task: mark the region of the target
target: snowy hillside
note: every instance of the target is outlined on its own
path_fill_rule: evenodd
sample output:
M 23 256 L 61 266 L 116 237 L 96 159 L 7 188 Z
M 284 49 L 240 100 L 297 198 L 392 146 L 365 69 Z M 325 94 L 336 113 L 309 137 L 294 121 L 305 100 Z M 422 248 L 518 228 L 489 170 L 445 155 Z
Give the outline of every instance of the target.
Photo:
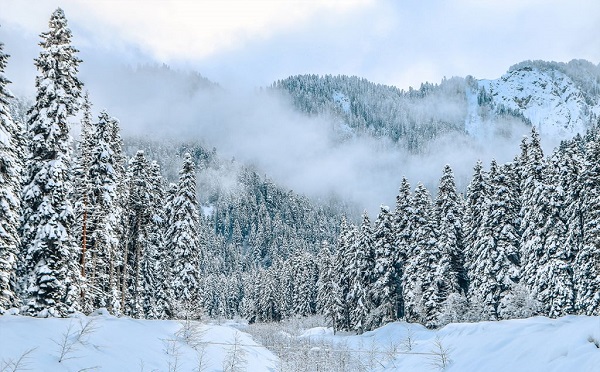
M 417 89 L 401 90 L 395 87 L 372 83 L 356 77 L 336 76 L 298 75 L 276 82 L 273 86 L 286 92 L 298 110 L 310 115 L 325 114 L 340 118 L 353 133 L 389 138 L 404 147 L 418 152 L 424 145 L 448 133 L 466 133 L 478 139 L 491 139 L 498 134 L 505 135 L 523 124 L 536 126 L 543 136 L 565 139 L 577 133 L 584 133 L 591 124 L 595 124 L 600 113 L 600 67 L 584 60 L 574 60 L 568 63 L 536 61 L 524 61 L 510 68 L 506 74 L 499 78 L 491 80 L 478 80 L 472 76 L 445 79 L 438 84 L 424 83 Z
M 521 114 L 540 130 L 543 135 L 557 136 L 561 138 L 584 132 L 588 125 L 593 119 L 593 115 L 600 113 L 600 105 L 597 97 L 591 102 L 586 102 L 584 93 L 568 75 L 556 69 L 548 69 L 544 70 L 534 65 L 521 65 L 520 67 L 514 68 L 500 78 L 493 80 L 478 80 L 478 88 L 485 90 L 486 96 L 491 98 L 491 103 L 495 110 L 509 109 Z

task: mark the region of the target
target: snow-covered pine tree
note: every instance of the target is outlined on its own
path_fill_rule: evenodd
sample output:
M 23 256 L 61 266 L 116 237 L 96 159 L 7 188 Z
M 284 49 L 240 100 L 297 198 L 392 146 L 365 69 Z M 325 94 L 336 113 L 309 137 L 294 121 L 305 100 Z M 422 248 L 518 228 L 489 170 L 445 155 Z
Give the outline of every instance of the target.
M 171 220 L 172 224 L 168 227 L 167 238 L 167 246 L 173 257 L 173 287 L 174 295 L 180 307 L 193 305 L 198 298 L 200 273 L 201 251 L 199 232 L 200 228 L 200 221 L 198 203 L 196 193 L 196 179 L 195 166 L 190 154 L 186 153 L 184 157 L 184 162 L 180 174 L 176 195 L 172 203 Z
M 436 285 L 433 281 L 438 262 L 441 258 L 441 254 L 437 246 L 437 241 L 433 219 L 433 207 L 429 193 L 423 184 L 419 183 L 414 191 L 413 206 L 410 218 L 410 223 L 413 234 L 411 239 L 402 280 L 405 305 L 405 315 L 407 320 L 413 322 L 421 322 L 428 326 L 434 326 L 438 316 L 437 304 L 435 300 Z
M 81 109 L 82 113 L 80 142 L 76 145 L 77 151 L 74 157 L 72 170 L 73 180 L 73 191 L 71 197 L 73 201 L 73 206 L 75 219 L 74 230 L 75 241 L 81 246 L 80 261 L 83 276 L 82 287 L 83 298 L 81 306 L 84 313 L 88 313 L 93 310 L 93 305 L 92 292 L 87 288 L 88 284 L 86 274 L 87 259 L 89 255 L 88 248 L 88 232 L 90 222 L 88 218 L 92 211 L 90 203 L 92 189 L 89 177 L 89 168 L 91 161 L 91 151 L 95 142 L 94 138 L 91 109 L 92 105 L 89 98 L 89 93 L 86 91 L 84 95 Z
M 317 284 L 317 311 L 321 313 L 334 329 L 338 329 L 335 323 L 336 319 L 334 313 L 336 296 L 338 296 L 338 288 L 334 268 L 334 254 L 330 251 L 328 241 L 323 241 L 317 257 L 317 261 L 319 272 L 319 276 Z
M 293 306 L 293 314 L 299 316 L 305 317 L 314 314 L 316 309 L 316 285 L 318 272 L 312 255 L 306 252 L 297 252 L 292 260 L 293 264 L 292 269 L 294 285 Z
M 521 219 L 520 230 L 521 282 L 524 287 L 532 291 L 541 286 L 546 286 L 542 283 L 535 283 L 539 277 L 538 271 L 545 263 L 547 247 L 545 245 L 548 232 L 545 226 L 550 215 L 550 186 L 545 183 L 549 178 L 547 174 L 547 165 L 542 150 L 538 133 L 533 126 L 529 143 L 522 146 L 523 152 L 521 163 L 521 204 L 520 215 Z
M 373 312 L 373 326 L 378 327 L 388 322 L 393 322 L 399 318 L 399 309 L 401 290 L 401 268 L 398 264 L 397 258 L 398 254 L 395 244 L 395 239 L 393 217 L 388 206 L 381 206 L 379 214 L 375 221 L 374 234 L 375 271 L 371 297 L 373 298 L 375 308 Z
M 568 233 L 567 242 L 569 255 L 574 257 L 581 247 L 583 239 L 583 214 L 584 206 L 583 193 L 584 187 L 583 176 L 585 164 L 584 148 L 583 139 L 578 133 L 571 141 L 567 141 L 562 144 L 560 148 L 561 159 L 559 167 L 559 178 L 560 186 L 565 194 L 565 201 L 566 207 L 565 216 L 568 229 Z
M 150 165 L 149 184 L 150 188 L 151 208 L 151 215 L 149 231 L 149 253 L 144 261 L 143 269 L 145 280 L 146 293 L 144 301 L 144 311 L 147 318 L 155 319 L 169 319 L 172 315 L 173 290 L 171 286 L 172 274 L 171 270 L 173 259 L 171 252 L 167 250 L 164 240 L 167 228 L 167 220 L 165 208 L 165 192 L 164 180 L 161 174 L 160 166 L 154 160 Z M 154 267 L 147 267 L 150 265 Z
M 335 330 L 350 330 L 350 318 L 351 302 L 349 298 L 351 277 L 351 269 L 354 257 L 352 248 L 357 237 L 358 233 L 355 226 L 349 225 L 343 216 L 340 227 L 340 234 L 337 241 L 337 247 L 334 264 L 334 270 L 336 281 L 337 292 L 334 293 L 333 309 L 331 311 L 332 321 Z
M 44 316 L 62 316 L 79 308 L 80 288 L 79 247 L 73 236 L 72 227 L 74 220 L 72 206 L 68 198 L 72 187 L 69 175 L 71 164 L 71 139 L 67 119 L 78 111 L 82 83 L 76 76 L 80 60 L 74 55 L 77 51 L 71 44 L 71 34 L 63 11 L 59 8 L 51 16 L 48 31 L 41 34 L 41 52 L 35 63 L 39 73 L 35 82 L 37 91 L 35 105 L 30 109 L 28 120 L 29 153 L 27 159 L 23 195 L 22 253 L 24 258 L 24 269 L 27 280 L 27 295 L 26 310 L 28 314 Z
M 87 181 L 80 193 L 84 199 L 79 204 L 83 206 L 82 237 L 86 247 L 82 254 L 85 258 L 81 261 L 85 269 L 82 273 L 86 277 L 87 290 L 91 308 L 105 307 L 113 313 L 119 313 L 119 294 L 118 281 L 115 272 L 120 260 L 119 244 L 120 240 L 120 217 L 122 213 L 121 199 L 119 193 L 119 186 L 123 183 L 124 173 L 124 166 L 121 145 L 119 141 L 114 141 L 115 132 L 119 131 L 117 119 L 111 117 L 104 111 L 99 114 L 98 120 L 86 134 L 83 138 L 81 155 L 83 159 L 80 163 L 85 167 L 84 177 Z
M 448 311 L 447 299 L 453 294 L 464 294 L 467 286 L 467 280 L 464 268 L 462 219 L 462 203 L 456 191 L 453 173 L 449 165 L 446 165 L 439 185 L 435 208 L 435 221 L 437 240 L 436 248 L 438 259 L 435 264 L 435 270 L 432 274 L 432 285 L 424 291 L 424 296 L 426 296 L 434 309 L 428 320 L 428 326 L 436 326 L 440 324 L 443 313 Z
M 267 269 L 258 268 L 257 273 L 258 276 L 255 291 L 256 320 L 266 322 L 282 320 L 280 304 L 281 304 L 279 293 L 280 273 L 277 264 Z
M 151 203 L 149 179 L 149 163 L 145 156 L 144 152 L 140 150 L 130 161 L 127 179 L 129 187 L 128 200 L 126 209 L 128 214 L 126 246 L 123 255 L 123 267 L 121 281 L 122 300 L 121 304 L 124 314 L 137 318 L 143 317 L 142 301 L 145 296 L 142 273 L 142 265 L 144 256 L 148 250 L 151 215 L 150 207 Z
M 481 266 L 479 254 L 477 248 L 480 243 L 480 239 L 484 238 L 482 229 L 483 217 L 488 207 L 489 199 L 486 191 L 489 190 L 488 181 L 484 173 L 481 161 L 478 161 L 475 166 L 473 176 L 467 188 L 463 225 L 464 231 L 465 261 L 465 265 L 468 281 L 468 299 L 471 304 L 476 303 L 483 310 L 482 290 L 478 286 L 474 288 L 471 283 L 479 279 L 476 277 L 481 274 L 478 271 Z M 472 313 L 472 320 L 488 319 L 492 316 L 489 314 L 478 314 Z
M 482 217 L 486 208 L 487 198 L 486 194 L 487 182 L 485 178 L 481 161 L 478 161 L 475 166 L 472 178 L 467 188 L 464 212 L 463 224 L 465 253 L 465 268 L 468 273 L 475 263 L 477 258 L 474 249 L 476 243 L 479 237 L 479 231 L 481 227 Z
M 470 278 L 470 296 L 473 301 L 483 304 L 484 310 L 483 319 L 490 317 L 494 319 L 500 318 L 501 303 L 515 283 L 519 282 L 519 265 L 518 236 L 516 226 L 518 219 L 518 212 L 515 202 L 516 198 L 513 194 L 506 176 L 493 160 L 490 167 L 487 195 L 488 201 L 481 219 L 480 238 L 475 241 L 473 252 L 476 261 L 471 263 Z
M 173 203 L 177 194 L 177 183 L 170 183 L 167 187 L 164 193 L 164 199 L 162 203 L 165 206 L 157 212 L 164 220 L 162 228 L 161 242 L 158 243 L 158 247 L 155 272 L 157 288 L 155 290 L 156 312 L 158 319 L 172 319 L 175 315 L 175 311 L 174 307 L 175 299 L 173 289 L 173 263 L 174 257 L 169 243 L 168 228 L 174 224 L 173 217 Z M 151 182 L 156 182 L 152 176 Z
M 586 147 L 584 170 L 581 179 L 583 186 L 582 218 L 583 226 L 582 245 L 575 257 L 574 264 L 574 280 L 576 296 L 575 307 L 578 314 L 589 315 L 600 315 L 600 264 L 598 258 L 600 254 L 600 190 L 598 186 L 600 182 L 600 141 L 596 132 L 594 137 L 589 141 Z
M 403 275 L 404 268 L 410 247 L 413 232 L 412 231 L 411 218 L 413 210 L 412 207 L 412 200 L 410 184 L 404 176 L 396 199 L 396 205 L 393 218 L 393 226 L 394 244 L 396 248 L 394 257 L 394 261 L 396 266 L 400 281 L 398 289 L 398 319 L 405 317 L 405 310 L 403 290 L 404 290 L 403 280 L 404 274 Z
M 516 286 L 522 279 L 522 263 L 521 254 L 519 250 L 520 240 L 519 226 L 521 226 L 519 217 L 521 208 L 517 192 L 516 181 L 512 178 L 515 174 L 513 163 L 506 163 L 498 169 L 496 176 L 490 179 L 491 194 L 490 198 L 491 202 L 488 213 L 492 219 L 492 223 L 496 228 L 492 234 L 496 239 L 496 247 L 498 255 L 495 259 L 496 267 L 501 268 L 497 273 L 498 281 L 509 293 L 510 297 L 501 292 L 500 308 L 498 313 L 502 318 L 510 319 L 515 316 L 510 309 L 511 302 L 519 297 L 514 295 L 515 290 L 531 290 L 521 282 L 521 287 Z M 531 296 L 535 296 L 532 292 Z
M 353 261 L 350 267 L 350 288 L 349 297 L 352 301 L 352 306 L 350 310 L 350 321 L 352 328 L 360 334 L 372 328 L 370 314 L 373 309 L 372 289 L 372 285 L 374 281 L 374 249 L 372 227 L 366 210 L 363 214 L 360 231 L 352 249 L 353 253 Z
M 294 296 L 296 291 L 295 284 L 295 274 L 292 259 L 284 260 L 276 258 L 272 266 L 273 269 L 277 269 L 278 273 L 278 285 L 277 302 L 281 318 L 288 318 L 294 315 L 293 313 L 294 309 Z
M 467 287 L 467 281 L 466 272 L 464 266 L 464 249 L 462 220 L 463 212 L 463 202 L 456 190 L 453 171 L 449 165 L 445 165 L 443 172 L 443 176 L 440 180 L 435 206 L 436 223 L 437 227 L 438 243 L 442 252 L 443 257 L 441 263 L 449 259 L 449 266 L 448 270 L 444 269 L 439 273 L 443 277 L 449 275 L 445 279 L 449 286 L 446 288 L 447 294 L 454 293 L 466 293 Z
M 557 152 L 548 160 L 547 177 L 544 182 L 543 202 L 547 203 L 545 210 L 545 221 L 541 234 L 544 238 L 542 255 L 537 260 L 536 276 L 529 287 L 532 295 L 537 295 L 538 308 L 544 315 L 554 318 L 573 313 L 575 296 L 573 282 L 573 250 L 568 243 L 568 235 L 566 195 L 561 180 L 571 170 L 567 167 L 571 160 L 566 159 Z
M 16 271 L 20 243 L 19 228 L 21 213 L 21 195 L 22 150 L 19 138 L 21 137 L 22 131 L 19 125 L 12 119 L 9 108 L 9 100 L 12 96 L 7 87 L 9 80 L 4 76 L 8 55 L 3 52 L 4 44 L 0 43 L 0 314 L 5 309 L 18 305 L 18 293 Z
M 555 262 L 553 273 L 555 279 L 549 282 L 547 296 L 551 299 L 549 305 L 542 300 L 546 313 L 552 318 L 575 313 L 576 281 L 577 266 L 574 261 L 577 254 L 581 249 L 583 240 L 584 222 L 583 214 L 585 203 L 583 196 L 585 183 L 583 179 L 584 168 L 583 139 L 578 133 L 572 140 L 563 142 L 552 161 L 554 169 L 552 182 L 562 194 L 561 200 L 563 207 L 562 217 L 566 228 L 563 246 L 557 243 L 556 250 L 552 255 Z

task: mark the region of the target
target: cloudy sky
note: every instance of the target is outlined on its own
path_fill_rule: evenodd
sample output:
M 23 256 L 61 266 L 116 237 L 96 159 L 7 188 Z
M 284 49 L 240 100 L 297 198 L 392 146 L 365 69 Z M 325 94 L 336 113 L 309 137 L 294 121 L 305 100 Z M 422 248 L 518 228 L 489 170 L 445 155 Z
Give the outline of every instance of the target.
M 88 49 L 99 49 L 116 54 L 129 62 L 152 60 L 179 67 L 189 67 L 222 84 L 241 82 L 251 87 L 267 85 L 277 79 L 300 73 L 339 74 L 358 75 L 379 83 L 392 84 L 400 87 L 417 86 L 423 81 L 438 82 L 444 77 L 472 75 L 479 78 L 497 78 L 511 65 L 526 59 L 566 61 L 577 57 L 600 63 L 600 2 L 596 0 L 454 0 L 400 1 L 392 0 L 91 0 L 0 0 L 0 34 L 17 31 L 32 38 L 45 29 L 49 13 L 59 5 L 64 9 L 76 36 L 75 43 L 84 53 Z M 30 47 L 29 54 L 37 52 Z

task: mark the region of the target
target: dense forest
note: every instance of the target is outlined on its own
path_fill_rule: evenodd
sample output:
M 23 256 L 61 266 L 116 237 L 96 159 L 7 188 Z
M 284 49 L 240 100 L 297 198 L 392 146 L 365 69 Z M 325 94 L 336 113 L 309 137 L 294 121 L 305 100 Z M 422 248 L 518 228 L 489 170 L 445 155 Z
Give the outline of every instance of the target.
M 9 59 L 0 46 L 0 310 L 41 317 L 62 316 L 104 308 L 113 314 L 148 319 L 169 319 L 242 316 L 251 321 L 278 321 L 286 318 L 323 313 L 335 330 L 354 330 L 360 333 L 399 319 L 435 327 L 454 322 L 518 318 L 539 314 L 554 317 L 570 314 L 598 315 L 600 310 L 599 212 L 600 138 L 596 124 L 586 134 L 563 142 L 550 156 L 544 156 L 535 126 L 512 163 L 475 164 L 473 177 L 464 195 L 456 187 L 451 166 L 444 167 L 435 198 L 421 183 L 413 191 L 407 179 L 402 182 L 394 211 L 383 205 L 373 224 L 365 212 L 361 222 L 354 221 L 351 208 L 336 200 L 315 201 L 278 186 L 254 168 L 221 158 L 216 150 L 198 143 L 161 143 L 121 137 L 119 121 L 104 110 L 94 117 L 91 99 L 77 75 L 80 63 L 64 14 L 59 8 L 51 17 L 48 31 L 41 34 L 41 52 L 37 60 L 36 97 L 32 103 L 12 97 L 4 71 Z M 296 92 L 295 105 L 309 113 L 335 112 L 346 117 L 351 128 L 391 138 L 414 150 L 443 131 L 464 130 L 464 112 L 457 103 L 456 118 L 427 108 L 433 103 L 421 99 L 450 91 L 462 105 L 470 81 L 453 79 L 405 92 L 390 87 L 374 90 L 374 85 L 358 79 L 306 76 L 280 81 L 273 86 Z M 80 120 L 82 131 L 78 142 L 71 139 L 69 120 Z M 343 85 L 365 88 L 349 95 L 340 93 Z M 526 122 L 521 113 L 508 109 L 499 112 Z M 331 91 L 311 94 L 310 83 Z M 224 187 L 215 177 L 227 174 L 230 185 Z M 479 105 L 492 102 L 481 89 Z M 334 106 L 323 98 L 334 95 Z M 169 173 L 175 165 L 180 169 L 177 175 Z

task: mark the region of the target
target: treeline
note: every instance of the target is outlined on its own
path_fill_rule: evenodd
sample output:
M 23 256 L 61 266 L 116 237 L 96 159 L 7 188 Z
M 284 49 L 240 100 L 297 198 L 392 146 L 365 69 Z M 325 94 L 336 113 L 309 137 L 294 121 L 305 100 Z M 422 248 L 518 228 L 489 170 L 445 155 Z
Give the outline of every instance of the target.
M 436 327 L 452 322 L 519 318 L 536 315 L 555 317 L 571 314 L 598 315 L 600 311 L 600 211 L 600 138 L 595 127 L 585 136 L 566 141 L 549 157 L 543 157 L 537 132 L 533 130 L 531 138 L 523 140 L 520 155 L 512 162 L 501 165 L 492 162 L 487 172 L 478 162 L 464 198 L 457 193 L 450 167 L 445 167 L 435 201 L 420 183 L 412 194 L 407 180 L 403 181 L 394 212 L 383 206 L 373 226 L 365 214 L 359 227 L 343 223 L 336 251 L 321 263 L 319 286 L 320 307 L 336 329 L 364 331 L 400 319 Z
M 10 94 L 6 88 L 8 81 L 2 74 L 0 90 L 1 137 L 0 202 L 2 208 L 0 238 L 0 309 L 18 307 L 26 314 L 36 316 L 63 316 L 76 311 L 90 312 L 103 306 L 113 313 L 137 317 L 160 318 L 176 316 L 181 304 L 195 299 L 200 272 L 206 258 L 202 251 L 202 229 L 196 196 L 194 164 L 188 154 L 185 158 L 178 183 L 166 192 L 158 163 L 148 161 L 141 150 L 129 160 L 125 157 L 118 121 L 103 111 L 94 122 L 88 96 L 81 97 L 83 84 L 77 76 L 80 61 L 70 43 L 72 37 L 62 10 L 58 9 L 51 16 L 48 31 L 41 34 L 41 52 L 35 63 L 38 70 L 35 101 L 27 113 L 25 124 L 15 121 L 9 111 Z M 73 157 L 69 118 L 82 111 L 82 138 L 77 154 Z M 0 53 L 0 74 L 4 71 L 8 55 Z
M 277 263 L 268 269 L 259 271 L 254 281 L 248 284 L 242 314 L 251 319 L 262 321 L 276 321 L 290 316 L 323 313 L 335 330 L 366 331 L 396 320 L 418 322 L 432 328 L 455 322 L 508 319 L 542 315 L 554 318 L 569 314 L 598 315 L 600 311 L 600 195 L 600 135 L 596 126 L 586 134 L 564 142 L 549 157 L 544 157 L 537 132 L 534 128 L 530 137 L 522 139 L 521 152 L 513 161 L 500 165 L 493 161 L 486 171 L 480 162 L 475 165 L 473 177 L 464 196 L 457 191 L 450 166 L 445 167 L 435 199 L 421 183 L 412 191 L 407 179 L 403 179 L 394 211 L 383 205 L 373 224 L 366 213 L 358 226 L 343 220 L 336 246 L 324 245 L 317 256 L 297 256 L 293 261 Z

